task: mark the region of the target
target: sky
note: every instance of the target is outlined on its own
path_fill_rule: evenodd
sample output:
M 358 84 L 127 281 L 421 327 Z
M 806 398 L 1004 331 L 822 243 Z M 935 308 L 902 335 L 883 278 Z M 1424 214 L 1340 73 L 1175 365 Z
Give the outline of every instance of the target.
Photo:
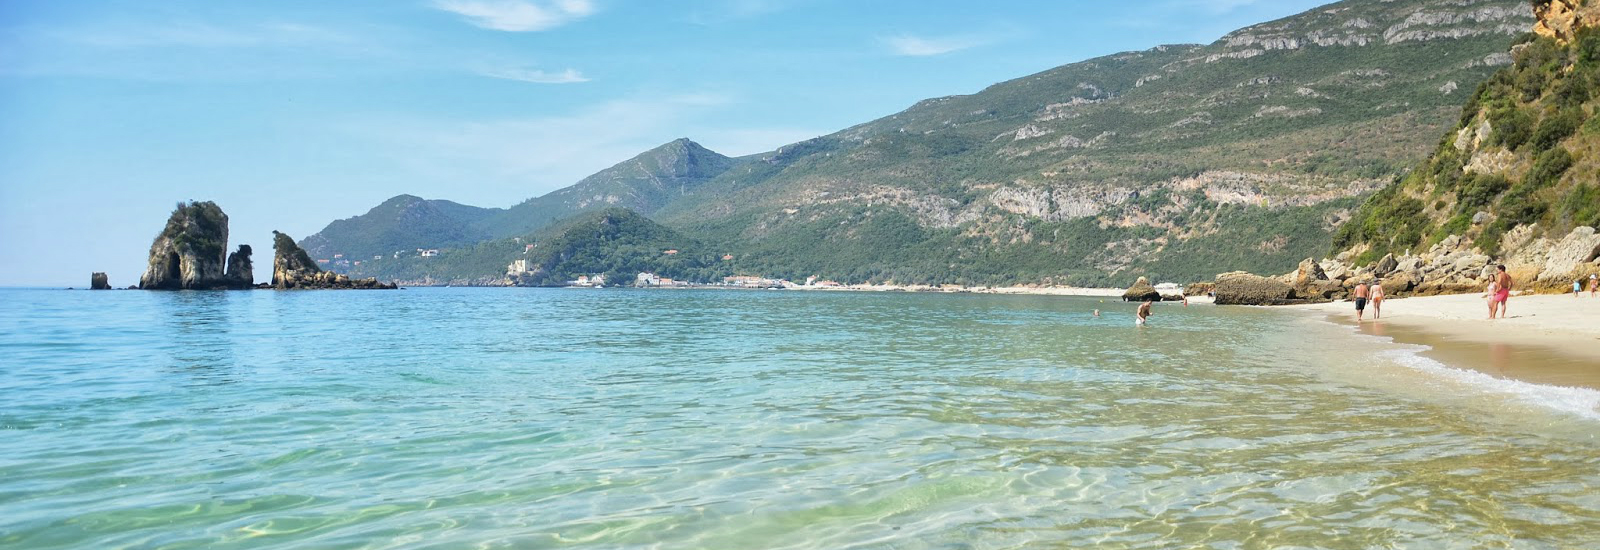
M 552 191 L 663 143 L 685 136 L 726 155 L 754 154 L 899 112 L 921 99 L 977 92 L 986 86 L 1092 57 L 1174 43 L 1209 43 L 1233 30 L 1312 9 L 1323 0 L 1127 0 L 1123 1 L 893 0 L 375 0 L 240 2 L 205 0 L 0 0 L 0 286 L 87 286 L 91 271 L 106 271 L 115 286 L 137 284 L 152 241 L 179 200 L 214 200 L 230 215 L 230 247 L 253 245 L 257 282 L 270 279 L 270 232 L 277 229 L 300 239 L 402 193 L 489 207 L 505 207 Z

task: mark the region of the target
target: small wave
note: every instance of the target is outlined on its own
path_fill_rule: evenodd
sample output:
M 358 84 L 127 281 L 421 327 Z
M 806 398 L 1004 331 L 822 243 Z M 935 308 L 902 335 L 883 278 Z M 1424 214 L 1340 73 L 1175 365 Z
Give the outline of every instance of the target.
M 1453 381 L 1492 392 L 1508 395 L 1520 402 L 1535 406 L 1575 415 L 1590 420 L 1600 421 L 1600 390 L 1586 388 L 1546 385 L 1496 377 L 1482 372 L 1452 367 L 1434 359 L 1423 356 L 1421 352 L 1431 348 L 1418 345 L 1408 345 L 1404 348 L 1384 351 L 1378 355 L 1404 366 L 1448 378 Z
M 1310 316 L 1305 319 L 1311 323 L 1346 330 L 1355 338 L 1379 340 L 1398 347 L 1377 352 L 1378 357 L 1411 369 L 1494 394 L 1505 396 L 1540 409 L 1569 414 L 1586 420 L 1600 421 L 1600 390 L 1585 388 L 1540 384 L 1499 377 L 1474 370 L 1452 366 L 1421 354 L 1434 348 L 1428 345 L 1397 342 L 1392 337 L 1363 334 L 1355 327 L 1337 322 L 1322 316 Z

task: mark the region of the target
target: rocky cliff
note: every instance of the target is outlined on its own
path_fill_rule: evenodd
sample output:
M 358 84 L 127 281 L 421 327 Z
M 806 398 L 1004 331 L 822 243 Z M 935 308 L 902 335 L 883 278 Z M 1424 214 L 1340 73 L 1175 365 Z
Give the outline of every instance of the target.
M 1581 29 L 1600 26 L 1600 5 L 1586 0 L 1532 0 L 1532 5 L 1537 21 L 1532 31 L 1540 36 L 1554 39 L 1563 44 L 1568 43 L 1575 39 Z
M 226 251 L 228 235 L 228 218 L 218 205 L 210 201 L 180 203 L 170 217 L 164 229 L 157 235 L 150 249 L 147 269 L 140 279 L 140 288 L 154 290 L 247 288 L 251 277 L 248 272 L 229 272 Z M 248 266 L 248 252 L 243 265 Z
M 1593 176 L 1600 168 L 1600 118 L 1593 115 L 1600 103 L 1600 7 L 1581 0 L 1533 1 L 1536 19 L 1533 38 L 1512 47 L 1513 64 L 1495 73 L 1468 99 L 1456 126 L 1444 135 L 1433 154 L 1403 178 L 1375 194 L 1338 230 L 1334 251 L 1354 269 L 1369 269 L 1390 258 L 1404 263 L 1407 258 L 1428 262 L 1430 253 L 1479 259 L 1457 272 L 1422 273 L 1415 291 L 1423 293 L 1476 286 L 1483 281 L 1475 269 L 1487 262 L 1504 263 L 1514 278 L 1528 285 L 1557 289 L 1600 268 L 1594 263 L 1600 247 L 1593 229 L 1600 224 L 1600 189 Z

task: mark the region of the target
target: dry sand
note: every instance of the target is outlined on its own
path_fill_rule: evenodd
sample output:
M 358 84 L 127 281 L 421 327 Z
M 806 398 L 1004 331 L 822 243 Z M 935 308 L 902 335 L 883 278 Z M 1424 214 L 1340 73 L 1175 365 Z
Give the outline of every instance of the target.
M 1381 319 L 1374 319 L 1374 309 L 1369 305 L 1359 329 L 1363 333 L 1390 337 L 1399 342 L 1431 346 L 1428 355 L 1452 365 L 1535 383 L 1600 388 L 1600 299 L 1585 294 L 1576 298 L 1570 294 L 1511 296 L 1507 318 L 1489 320 L 1486 298 L 1476 294 L 1385 299 Z M 1301 305 L 1285 307 L 1326 313 L 1336 323 L 1357 325 L 1353 303 L 1344 301 L 1325 304 Z

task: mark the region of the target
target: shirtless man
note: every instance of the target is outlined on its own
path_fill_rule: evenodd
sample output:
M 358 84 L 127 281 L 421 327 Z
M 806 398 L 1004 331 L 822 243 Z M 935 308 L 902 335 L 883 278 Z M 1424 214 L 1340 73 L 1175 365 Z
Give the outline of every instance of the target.
M 1137 309 L 1136 326 L 1143 326 L 1148 318 L 1151 314 L 1151 302 L 1147 301 L 1142 303 Z
M 1382 285 L 1381 280 L 1375 279 L 1373 283 L 1369 288 L 1370 301 L 1374 310 L 1375 320 L 1381 318 L 1381 304 L 1385 297 Z
M 1507 274 L 1504 264 L 1496 265 L 1498 271 L 1496 278 L 1497 292 L 1495 299 L 1499 305 L 1499 314 L 1502 319 L 1506 317 L 1507 301 L 1514 283 L 1513 279 Z
M 1358 323 L 1362 322 L 1366 304 L 1369 298 L 1369 292 L 1366 283 L 1361 282 L 1356 285 L 1352 291 L 1352 296 L 1354 300 L 1358 318 Z

